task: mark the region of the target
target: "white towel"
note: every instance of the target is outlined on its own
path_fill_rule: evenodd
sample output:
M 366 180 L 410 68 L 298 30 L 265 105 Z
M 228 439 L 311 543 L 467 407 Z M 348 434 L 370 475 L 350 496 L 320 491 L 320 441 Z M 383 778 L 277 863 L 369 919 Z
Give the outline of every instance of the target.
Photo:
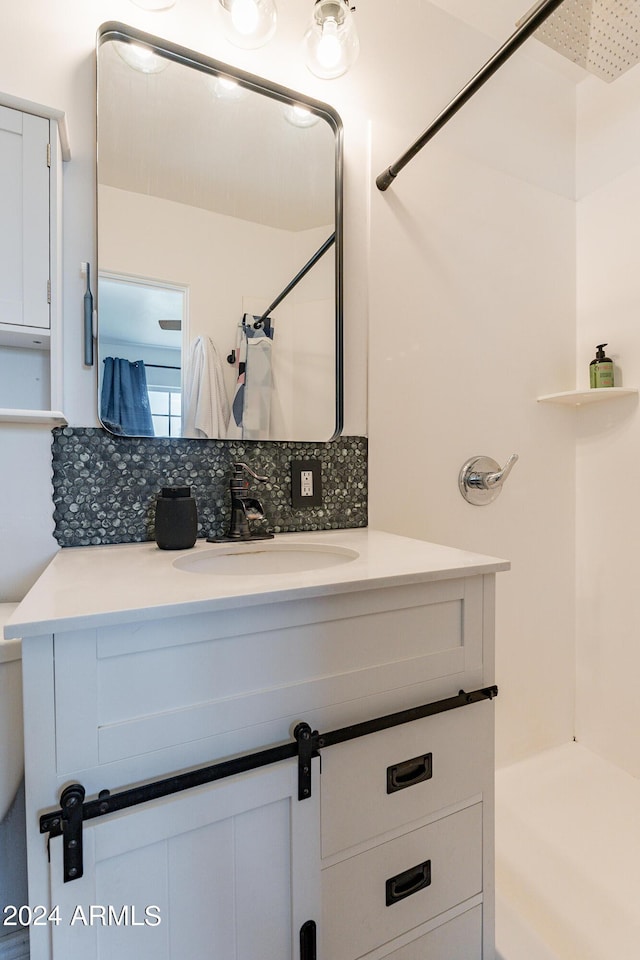
M 224 371 L 219 357 L 211 338 L 199 336 L 191 342 L 185 377 L 185 385 L 183 403 L 183 436 L 188 437 L 215 439 L 225 438 L 230 411 L 224 384 Z

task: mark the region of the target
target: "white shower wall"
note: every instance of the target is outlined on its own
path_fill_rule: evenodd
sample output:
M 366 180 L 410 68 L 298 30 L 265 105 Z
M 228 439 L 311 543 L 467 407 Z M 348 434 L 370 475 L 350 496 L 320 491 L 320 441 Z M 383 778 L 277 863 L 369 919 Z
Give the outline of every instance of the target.
M 640 671 L 640 645 L 637 628 L 640 621 L 639 557 L 640 519 L 640 416 L 637 398 L 633 397 L 577 412 L 577 734 L 579 741 L 635 776 L 640 776 L 640 713 L 633 685 Z M 579 381 L 586 386 L 588 365 L 598 343 L 608 342 L 607 353 L 615 362 L 616 386 L 640 387 L 640 73 L 637 68 L 610 85 L 589 79 L 579 86 L 577 139 L 578 227 L 577 290 Z
M 402 172 L 386 194 L 371 191 L 370 338 L 370 521 L 374 526 L 510 558 L 513 570 L 497 578 L 497 758 L 500 765 L 570 739 L 573 732 L 574 652 L 574 422 L 567 412 L 536 403 L 536 396 L 575 387 L 575 225 L 574 178 L 575 88 L 522 49 Z M 405 89 L 405 97 L 388 96 L 373 126 L 374 174 L 390 165 L 497 47 L 495 42 L 426 3 L 414 12 L 413 33 L 404 39 L 404 63 L 395 65 L 394 90 Z M 513 451 L 520 456 L 498 500 L 485 508 L 468 505 L 458 491 L 458 470 L 469 457 L 483 453 L 503 463 Z

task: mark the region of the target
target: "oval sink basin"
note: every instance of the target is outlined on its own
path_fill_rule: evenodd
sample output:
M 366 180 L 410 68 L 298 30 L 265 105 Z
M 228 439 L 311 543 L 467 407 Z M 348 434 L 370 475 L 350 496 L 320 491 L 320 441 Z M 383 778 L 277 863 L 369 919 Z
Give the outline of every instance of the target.
M 241 576 L 259 576 L 301 572 L 322 569 L 350 562 L 359 556 L 358 551 L 337 545 L 316 543 L 289 543 L 278 541 L 260 541 L 225 545 L 175 560 L 172 564 L 178 569 L 189 573 Z

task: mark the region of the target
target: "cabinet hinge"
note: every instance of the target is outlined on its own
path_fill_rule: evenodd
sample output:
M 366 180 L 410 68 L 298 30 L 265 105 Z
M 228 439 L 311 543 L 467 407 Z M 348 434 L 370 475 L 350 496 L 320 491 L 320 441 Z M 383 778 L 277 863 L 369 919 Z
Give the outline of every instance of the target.
M 49 142 L 46 146 L 46 155 L 47 165 L 50 169 L 51 165 L 51 145 Z
M 51 305 L 51 282 L 49 279 L 47 282 L 47 303 Z

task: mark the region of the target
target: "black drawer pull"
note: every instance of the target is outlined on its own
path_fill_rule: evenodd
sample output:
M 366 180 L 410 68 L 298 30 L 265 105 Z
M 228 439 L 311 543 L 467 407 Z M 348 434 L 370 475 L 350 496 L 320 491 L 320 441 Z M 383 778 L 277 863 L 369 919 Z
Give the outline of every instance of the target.
M 391 878 L 386 881 L 386 905 L 388 906 L 414 894 L 430 885 L 431 881 L 431 861 L 427 860 Z
M 391 794 L 432 778 L 432 753 L 427 754 L 387 767 L 387 793 Z

